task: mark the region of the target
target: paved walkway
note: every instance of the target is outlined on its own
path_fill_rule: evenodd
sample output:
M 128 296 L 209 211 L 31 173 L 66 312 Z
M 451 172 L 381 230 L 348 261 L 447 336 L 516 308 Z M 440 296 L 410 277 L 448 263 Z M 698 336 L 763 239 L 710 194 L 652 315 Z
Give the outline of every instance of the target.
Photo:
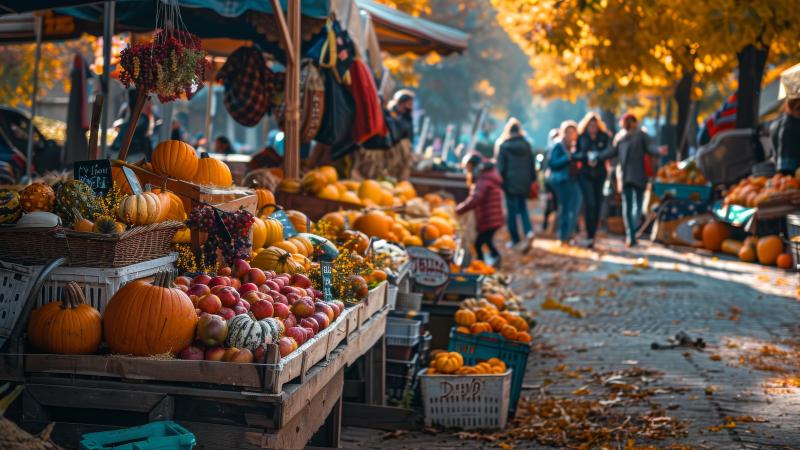
M 530 358 L 524 386 L 536 409 L 531 415 L 521 414 L 510 432 L 503 436 L 459 435 L 443 431 L 398 433 L 390 436 L 380 431 L 346 427 L 343 439 L 344 448 L 478 448 L 509 444 L 519 448 L 545 448 L 579 444 L 583 438 L 591 440 L 606 432 L 611 448 L 646 448 L 635 446 L 652 445 L 661 448 L 800 448 L 800 428 L 796 425 L 800 400 L 800 307 L 797 274 L 726 260 L 696 252 L 645 244 L 634 251 L 627 251 L 615 240 L 606 241 L 602 253 L 572 248 L 563 249 L 546 240 L 539 240 L 531 256 L 508 255 L 504 262 L 515 276 L 515 287 L 538 317 L 535 340 L 538 344 Z M 706 342 L 705 349 L 683 347 L 667 350 L 651 350 L 652 342 L 663 342 L 680 331 Z M 543 417 L 542 405 L 550 405 L 558 417 Z M 585 410 L 599 412 L 599 417 L 581 418 Z M 559 309 L 543 308 L 543 303 Z

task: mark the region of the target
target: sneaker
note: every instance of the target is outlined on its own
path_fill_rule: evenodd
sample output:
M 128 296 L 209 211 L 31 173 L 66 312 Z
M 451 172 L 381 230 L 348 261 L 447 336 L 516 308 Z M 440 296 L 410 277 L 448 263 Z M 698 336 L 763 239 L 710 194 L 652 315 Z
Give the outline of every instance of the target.
M 519 242 L 515 243 L 511 241 L 507 241 L 509 242 L 506 242 L 505 247 L 507 249 L 512 250 L 519 244 L 517 243 Z
M 530 232 L 532 233 L 528 233 L 527 237 L 527 241 L 525 246 L 523 249 L 523 254 L 528 254 L 532 249 L 534 245 L 535 237 L 534 233 Z

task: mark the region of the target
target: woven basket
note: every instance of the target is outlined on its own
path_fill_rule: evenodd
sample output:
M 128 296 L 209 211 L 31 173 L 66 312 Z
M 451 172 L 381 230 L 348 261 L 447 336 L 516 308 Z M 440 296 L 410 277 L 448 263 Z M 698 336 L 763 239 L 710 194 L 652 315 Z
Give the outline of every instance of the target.
M 51 260 L 64 256 L 68 257 L 67 266 L 104 268 L 109 267 L 121 267 L 146 261 L 165 256 L 170 253 L 170 244 L 177 230 L 184 226 L 183 222 L 170 221 L 144 226 L 135 227 L 120 235 L 107 235 L 76 231 L 62 227 L 44 228 L 28 228 L 6 227 L 0 228 L 0 259 L 21 264 L 36 265 L 44 264 Z

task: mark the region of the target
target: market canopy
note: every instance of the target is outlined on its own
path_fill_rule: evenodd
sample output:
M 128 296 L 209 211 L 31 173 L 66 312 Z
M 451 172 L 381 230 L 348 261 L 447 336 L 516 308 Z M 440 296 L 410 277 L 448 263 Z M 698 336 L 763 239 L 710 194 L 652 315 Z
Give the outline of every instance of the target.
M 468 44 L 468 34 L 453 28 L 427 20 L 409 15 L 371 0 L 355 0 L 360 9 L 368 13 L 371 17 L 382 49 L 393 54 L 398 54 L 409 52 L 423 54 L 435 51 L 442 54 L 446 54 L 465 51 Z

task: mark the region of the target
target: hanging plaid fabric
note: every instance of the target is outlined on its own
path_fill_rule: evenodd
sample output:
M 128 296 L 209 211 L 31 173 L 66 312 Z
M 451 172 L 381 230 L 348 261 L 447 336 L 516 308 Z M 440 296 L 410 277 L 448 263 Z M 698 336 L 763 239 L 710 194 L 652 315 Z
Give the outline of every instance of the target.
M 261 52 L 252 47 L 240 47 L 231 54 L 217 75 L 217 79 L 225 86 L 224 103 L 227 111 L 235 121 L 245 126 L 252 127 L 258 124 L 266 113 L 269 106 L 269 97 L 267 90 L 266 64 Z
M 387 136 L 388 130 L 384 118 L 383 111 L 372 74 L 367 66 L 357 58 L 350 67 L 351 82 L 349 89 L 355 101 L 355 114 L 352 131 L 353 140 L 357 143 L 362 144 L 373 136 Z

